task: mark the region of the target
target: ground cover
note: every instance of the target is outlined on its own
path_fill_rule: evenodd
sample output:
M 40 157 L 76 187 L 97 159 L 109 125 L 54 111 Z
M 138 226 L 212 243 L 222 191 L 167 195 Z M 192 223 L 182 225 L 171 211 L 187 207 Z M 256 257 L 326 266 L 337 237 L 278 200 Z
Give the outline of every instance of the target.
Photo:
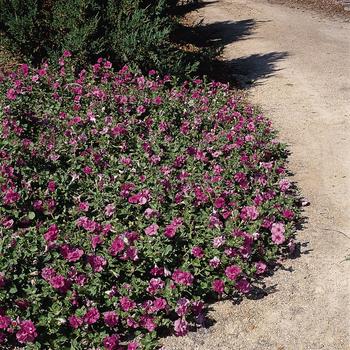
M 0 92 L 1 109 L 0 174 L 1 203 L 0 210 L 0 327 L 3 346 L 20 346 L 30 349 L 83 349 L 92 348 L 119 349 L 155 348 L 160 334 L 172 329 L 179 337 L 196 325 L 204 323 L 207 301 L 250 293 L 254 286 L 279 258 L 294 251 L 294 223 L 298 214 L 295 195 L 286 173 L 286 148 L 278 142 L 270 121 L 251 106 L 232 94 L 227 85 L 195 79 L 179 85 L 169 76 L 161 77 L 153 70 L 146 76 L 135 74 L 126 66 L 116 72 L 109 61 L 101 59 L 85 70 L 76 68 L 70 52 L 66 50 L 56 66 L 43 65 L 36 70 L 24 65 L 1 79 Z

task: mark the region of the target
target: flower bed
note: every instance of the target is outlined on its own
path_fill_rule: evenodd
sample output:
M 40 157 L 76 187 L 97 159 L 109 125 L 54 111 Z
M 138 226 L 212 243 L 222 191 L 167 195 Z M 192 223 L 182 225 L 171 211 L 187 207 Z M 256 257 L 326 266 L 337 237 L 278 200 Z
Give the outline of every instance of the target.
M 176 335 L 185 335 L 193 324 L 202 323 L 207 297 L 220 298 L 238 293 L 250 293 L 252 283 L 267 271 L 269 265 L 293 247 L 293 225 L 296 215 L 295 198 L 285 177 L 285 149 L 276 140 L 270 122 L 239 99 L 234 98 L 226 85 L 195 80 L 176 87 L 169 77 L 159 78 L 153 70 L 147 77 L 132 74 L 126 66 L 118 72 L 113 71 L 109 62 L 101 59 L 87 70 L 74 70 L 69 52 L 65 52 L 57 67 L 51 69 L 46 64 L 36 71 L 25 65 L 1 80 L 0 205 L 0 341 L 11 346 L 24 346 L 29 349 L 139 349 L 156 347 L 158 334 L 164 329 L 173 329 Z

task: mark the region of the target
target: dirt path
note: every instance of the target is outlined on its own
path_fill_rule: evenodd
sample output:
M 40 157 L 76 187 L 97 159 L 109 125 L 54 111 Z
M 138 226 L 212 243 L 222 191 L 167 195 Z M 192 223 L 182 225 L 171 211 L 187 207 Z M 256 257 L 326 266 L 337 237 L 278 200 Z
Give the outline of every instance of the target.
M 234 63 L 232 72 L 240 79 L 254 81 L 248 93 L 252 102 L 260 105 L 273 121 L 276 128 L 280 130 L 280 139 L 289 144 L 291 152 L 290 167 L 303 194 L 310 200 L 311 204 L 307 209 L 308 222 L 305 229 L 299 232 L 298 239 L 303 244 L 301 257 L 285 262 L 286 269 L 281 269 L 265 282 L 276 291 L 259 300 L 244 300 L 240 305 L 233 305 L 229 301 L 215 304 L 210 315 L 217 322 L 211 327 L 191 334 L 184 338 L 170 338 L 166 340 L 166 350 L 253 350 L 288 349 L 337 350 L 350 349 L 350 261 L 343 261 L 345 256 L 350 255 L 350 24 L 339 20 L 323 18 L 308 11 L 293 9 L 261 0 L 221 0 L 208 2 L 196 14 L 208 24 L 214 36 L 221 38 L 226 45 L 224 57 Z

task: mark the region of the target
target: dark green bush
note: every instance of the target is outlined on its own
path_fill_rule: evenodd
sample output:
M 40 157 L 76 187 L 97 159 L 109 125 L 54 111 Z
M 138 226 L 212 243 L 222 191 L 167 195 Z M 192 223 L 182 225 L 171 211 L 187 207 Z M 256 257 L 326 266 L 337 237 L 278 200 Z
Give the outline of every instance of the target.
M 143 70 L 156 69 L 162 74 L 186 75 L 195 70 L 198 65 L 199 54 L 187 53 L 171 42 L 170 37 L 175 25 L 175 18 L 168 13 L 176 7 L 176 1 L 172 0 L 145 1 L 139 0 L 6 0 L 0 0 L 0 24 L 7 37 L 13 51 L 20 52 L 33 62 L 38 63 L 47 58 L 56 59 L 66 49 L 72 51 L 81 62 L 86 62 L 94 60 L 100 55 L 109 56 L 114 62 L 119 64 L 128 63 Z

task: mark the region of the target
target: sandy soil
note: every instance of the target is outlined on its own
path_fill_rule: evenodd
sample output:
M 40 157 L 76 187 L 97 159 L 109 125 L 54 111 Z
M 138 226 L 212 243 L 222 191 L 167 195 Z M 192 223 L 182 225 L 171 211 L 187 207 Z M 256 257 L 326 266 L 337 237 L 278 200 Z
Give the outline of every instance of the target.
M 311 203 L 305 213 L 308 218 L 305 228 L 297 234 L 302 246 L 300 257 L 286 262 L 273 276 L 265 280 L 270 294 L 258 300 L 246 299 L 237 306 L 229 301 L 214 304 L 210 315 L 215 321 L 214 325 L 183 338 L 172 337 L 165 339 L 165 349 L 170 350 L 253 350 L 286 349 L 337 350 L 350 349 L 350 261 L 344 261 L 345 257 L 350 255 L 350 23 L 339 19 L 327 18 L 307 10 L 295 9 L 263 0 L 220 0 L 207 2 L 196 13 L 197 18 L 202 18 L 209 27 L 214 39 L 220 39 L 225 45 L 224 57 L 232 64 L 230 74 L 247 85 L 250 100 L 261 107 L 272 119 L 276 128 L 280 130 L 280 139 L 290 145 L 290 170 L 296 174 L 294 178 L 303 194 Z

